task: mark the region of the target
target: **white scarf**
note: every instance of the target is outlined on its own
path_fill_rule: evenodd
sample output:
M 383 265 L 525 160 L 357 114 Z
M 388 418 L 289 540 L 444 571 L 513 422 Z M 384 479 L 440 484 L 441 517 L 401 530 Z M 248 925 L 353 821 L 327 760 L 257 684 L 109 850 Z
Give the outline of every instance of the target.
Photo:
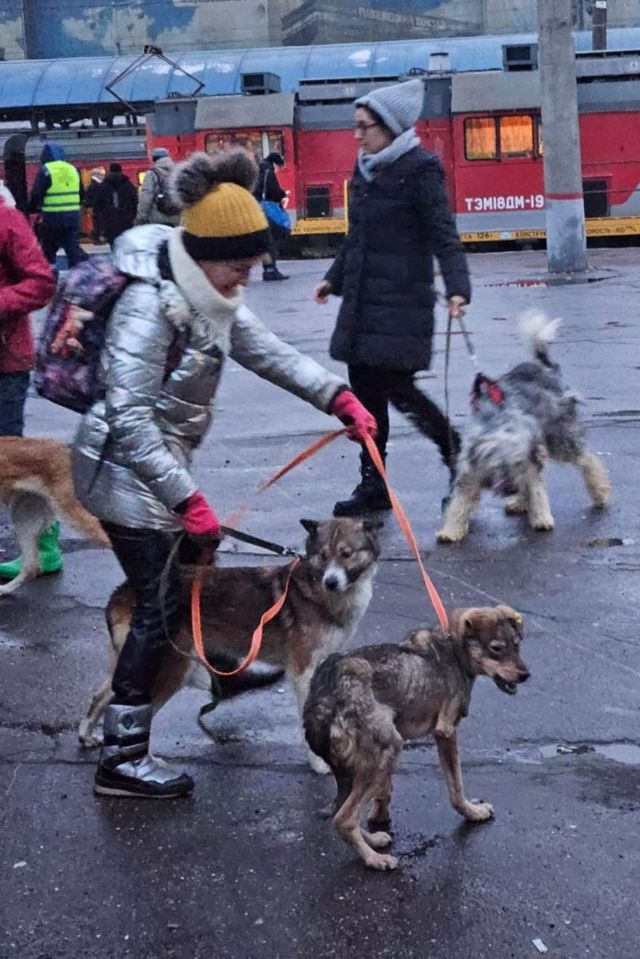
M 398 136 L 386 147 L 374 154 L 367 154 L 360 150 L 358 154 L 358 167 L 362 175 L 367 182 L 371 182 L 382 169 L 392 164 L 403 155 L 421 143 L 416 133 L 415 128 L 411 127 Z

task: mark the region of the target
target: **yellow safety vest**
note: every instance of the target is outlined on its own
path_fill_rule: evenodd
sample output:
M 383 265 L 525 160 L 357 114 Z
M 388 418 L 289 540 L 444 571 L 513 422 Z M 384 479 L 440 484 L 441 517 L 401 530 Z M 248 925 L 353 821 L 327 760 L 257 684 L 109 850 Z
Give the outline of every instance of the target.
M 43 213 L 74 211 L 80 210 L 80 176 L 78 170 L 66 161 L 58 160 L 44 164 L 51 178 L 51 184 L 45 195 L 42 208 Z

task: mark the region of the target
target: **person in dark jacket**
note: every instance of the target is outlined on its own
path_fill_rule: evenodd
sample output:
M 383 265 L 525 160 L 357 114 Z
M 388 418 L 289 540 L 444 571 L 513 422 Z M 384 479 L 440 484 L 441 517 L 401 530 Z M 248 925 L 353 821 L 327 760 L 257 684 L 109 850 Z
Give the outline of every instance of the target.
M 138 197 L 136 189 L 132 182 L 123 172 L 120 163 L 110 163 L 109 172 L 97 190 L 94 201 L 94 215 L 106 240 L 112 247 L 116 238 L 134 225 L 138 203 Z
M 453 477 L 460 439 L 438 406 L 415 386 L 415 374 L 430 367 L 435 302 L 433 256 L 437 257 L 444 280 L 450 313 L 455 317 L 471 297 L 468 267 L 445 192 L 443 171 L 437 158 L 421 147 L 414 126 L 423 109 L 424 83 L 418 79 L 376 90 L 355 101 L 355 136 L 360 146 L 350 190 L 348 234 L 332 266 L 315 291 L 316 302 L 325 303 L 330 292 L 343 298 L 330 348 L 332 358 L 348 363 L 350 383 L 355 393 L 376 418 L 378 425 L 377 445 L 384 460 L 389 431 L 388 403 L 392 403 L 436 444 Z M 350 498 L 335 504 L 334 515 L 343 517 L 391 507 L 386 489 L 364 449 L 361 454 L 361 481 Z
M 90 172 L 90 181 L 83 198 L 83 208 L 87 210 L 91 213 L 92 224 L 91 235 L 90 237 L 93 243 L 98 244 L 104 234 L 103 230 L 95 211 L 95 204 L 101 184 L 103 183 L 105 176 L 105 171 L 103 167 L 95 167 Z
M 280 185 L 274 166 L 282 167 L 285 163 L 282 155 L 276 152 L 271 152 L 259 165 L 259 175 L 254 195 L 259 202 L 267 201 L 274 202 L 280 205 L 287 195 Z M 263 281 L 279 281 L 289 279 L 287 275 L 282 274 L 277 267 L 278 249 L 278 241 L 283 238 L 281 229 L 267 216 L 270 238 L 269 249 L 263 264 Z
M 24 428 L 24 412 L 29 382 L 29 372 L 34 363 L 35 353 L 29 313 L 46 305 L 55 292 L 55 278 L 24 215 L 0 198 L 0 436 L 21 436 Z M 40 573 L 55 572 L 62 568 L 62 556 L 58 544 L 59 523 L 54 523 L 40 535 L 39 546 Z M 13 579 L 22 570 L 22 562 L 19 558 L 0 565 L 0 579 Z
M 81 220 L 81 208 L 83 197 L 83 189 L 79 171 L 71 164 L 66 161 L 64 149 L 55 143 L 46 142 L 42 151 L 40 161 L 42 165 L 37 175 L 29 202 L 29 213 L 42 213 L 40 228 L 40 241 L 46 258 L 50 264 L 55 265 L 58 249 L 63 248 L 67 257 L 69 267 L 73 267 L 86 257 L 79 244 Z

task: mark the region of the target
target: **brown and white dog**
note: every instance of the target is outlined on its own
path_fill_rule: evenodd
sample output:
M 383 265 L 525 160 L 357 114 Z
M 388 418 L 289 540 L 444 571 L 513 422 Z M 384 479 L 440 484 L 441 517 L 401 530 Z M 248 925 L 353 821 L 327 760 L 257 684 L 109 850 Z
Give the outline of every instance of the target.
M 405 741 L 434 734 L 453 809 L 469 821 L 482 822 L 491 818 L 494 810 L 489 803 L 469 801 L 464 794 L 456 733 L 457 724 L 467 713 L 475 678 L 483 675 L 492 679 L 501 691 L 513 695 L 530 674 L 520 655 L 524 617 L 508 606 L 458 609 L 451 614 L 448 633 L 439 628 L 415 630 L 400 645 L 386 644 L 358 648 L 343 655 L 328 656 L 313 676 L 303 715 L 305 732 L 310 749 L 329 764 L 336 780 L 337 794 L 332 812 L 334 825 L 343 840 L 353 846 L 368 867 L 386 871 L 398 867 L 398 859 L 381 851 L 393 842 L 388 832 L 392 775 Z M 366 832 L 359 825 L 367 803 L 372 803 L 370 826 L 376 831 Z
M 108 546 L 109 542 L 98 520 L 86 511 L 76 498 L 73 485 L 69 448 L 62 443 L 48 439 L 12 437 L 0 437 L 0 504 L 9 507 L 23 561 L 22 572 L 12 580 L 0 586 L 0 597 L 14 593 L 24 582 L 39 574 L 38 537 L 57 518 L 63 518 L 86 537 Z
M 303 520 L 302 524 L 308 533 L 305 555 L 291 576 L 287 598 L 281 611 L 265 628 L 259 662 L 285 669 L 293 685 L 301 714 L 314 670 L 328 655 L 342 649 L 354 632 L 370 601 L 379 550 L 378 537 L 379 521 L 345 518 L 319 522 Z M 251 635 L 261 616 L 283 592 L 288 566 L 223 568 L 214 566 L 206 569 L 202 585 L 201 612 L 204 648 L 210 662 L 221 655 L 227 660 L 240 661 L 248 650 Z M 195 567 L 183 567 L 185 595 L 181 615 L 181 624 L 173 645 L 169 646 L 153 692 L 153 703 L 156 711 L 185 684 L 208 689 L 202 666 L 189 657 L 193 650 L 188 594 Z M 114 666 L 128 632 L 134 601 L 133 591 L 125 584 L 113 593 L 106 611 Z M 87 716 L 80 723 L 79 738 L 84 746 L 98 745 L 92 731 L 111 697 L 111 674 L 92 700 Z M 310 752 L 310 762 L 315 772 L 328 772 L 326 764 Z

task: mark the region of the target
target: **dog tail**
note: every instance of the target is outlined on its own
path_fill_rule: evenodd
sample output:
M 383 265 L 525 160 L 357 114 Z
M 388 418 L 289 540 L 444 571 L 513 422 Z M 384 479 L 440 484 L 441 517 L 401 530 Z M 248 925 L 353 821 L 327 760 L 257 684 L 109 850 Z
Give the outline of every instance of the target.
M 556 369 L 557 365 L 552 362 L 549 356 L 549 345 L 555 338 L 556 332 L 561 322 L 560 318 L 550 319 L 543 313 L 532 308 L 521 315 L 519 322 L 519 329 L 521 337 L 528 344 L 537 360 L 549 369 Z

